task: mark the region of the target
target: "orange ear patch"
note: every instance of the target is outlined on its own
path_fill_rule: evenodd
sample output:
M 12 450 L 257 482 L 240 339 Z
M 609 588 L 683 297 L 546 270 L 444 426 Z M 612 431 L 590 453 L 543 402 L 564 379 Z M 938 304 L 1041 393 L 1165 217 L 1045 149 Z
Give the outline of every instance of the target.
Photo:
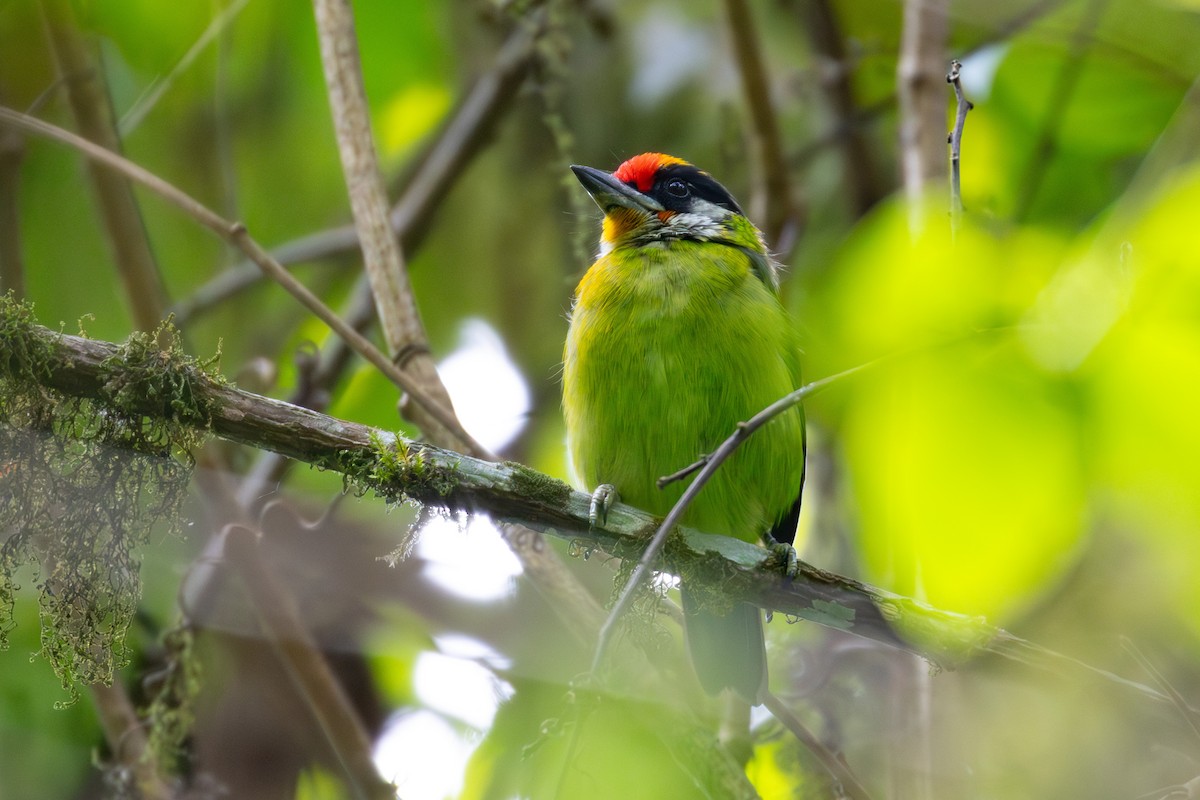
M 659 169 L 669 165 L 686 164 L 684 160 L 661 153 L 643 153 L 627 160 L 612 174 L 623 183 L 633 183 L 638 190 L 644 192 L 649 190 L 653 186 L 655 176 Z

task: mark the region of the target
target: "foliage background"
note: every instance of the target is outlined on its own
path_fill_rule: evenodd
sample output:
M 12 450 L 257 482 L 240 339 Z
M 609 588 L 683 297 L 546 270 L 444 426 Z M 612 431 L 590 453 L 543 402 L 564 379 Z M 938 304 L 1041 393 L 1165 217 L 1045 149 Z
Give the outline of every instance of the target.
M 934 186 L 915 229 L 900 197 L 896 76 L 904 10 L 900 0 L 783 0 L 751 4 L 800 219 L 782 244 L 787 300 L 805 334 L 808 374 L 816 378 L 886 355 L 883 366 L 830 388 L 806 406 L 814 432 L 807 506 L 808 560 L 946 608 L 981 615 L 1053 650 L 1149 684 L 1139 653 L 1186 699 L 1200 692 L 1200 461 L 1200 246 L 1197 242 L 1200 7 L 1188 0 L 952 1 L 946 55 L 964 58 L 964 83 L 974 102 L 963 145 L 964 229 L 952 240 L 944 187 Z M 530 394 L 528 411 L 502 455 L 564 478 L 557 374 L 571 292 L 592 247 L 598 216 L 564 168 L 571 162 L 607 167 L 646 149 L 675 153 L 709 170 L 761 215 L 763 173 L 721 2 L 547 2 L 551 22 L 519 91 L 502 105 L 494 133 L 460 173 L 405 256 L 437 358 L 494 332 Z M 494 564 L 506 557 L 484 523 L 427 525 L 417 555 L 393 569 L 375 560 L 398 544 L 416 511 L 383 514 L 373 501 L 342 502 L 332 521 L 314 527 L 278 522 L 271 555 L 374 731 L 423 714 L 442 720 L 449 736 L 400 746 L 401 797 L 538 795 L 561 752 L 562 693 L 588 660 L 522 579 L 482 601 L 463 591 L 487 580 L 455 557 L 470 549 Z M 919 725 L 921 681 L 893 655 L 778 619 L 772 628 L 773 684 L 880 796 L 1156 797 L 1200 774 L 1200 736 L 1178 711 L 1119 689 L 983 660 L 927 680 L 929 724 Z M 123 1 L 74 7 L 122 117 L 160 80 L 166 91 L 123 138 L 125 154 L 276 246 L 349 220 L 309 6 L 272 0 L 237 3 L 212 41 L 178 66 L 225 5 Z M 398 194 L 476 78 L 489 72 L 502 43 L 540 4 L 358 2 L 355 6 L 364 72 L 382 164 Z M 255 649 L 254 627 L 236 589 L 221 583 L 220 600 L 199 616 L 204 673 L 190 771 L 251 796 L 337 796 L 340 788 L 269 654 Z M 53 144 L 23 140 L 16 198 L 27 294 L 44 324 L 119 342 L 134 328 L 79 156 Z M 286 398 L 299 382 L 295 354 L 328 335 L 276 287 L 260 282 L 200 310 L 188 304 L 207 283 L 237 265 L 238 255 L 152 197 L 139 195 L 148 235 L 191 353 L 222 351 L 222 366 L 241 383 Z M 45 663 L 25 656 L 40 649 L 36 604 L 18 603 L 11 648 L 0 656 L 0 796 L 77 797 L 101 793 L 107 752 L 88 702 L 57 710 L 63 691 Z M 137 700 L 162 656 L 157 640 L 204 569 L 213 513 L 196 504 L 182 539 L 155 535 L 145 552 L 143 609 L 131 634 L 132 662 L 121 677 Z M 0 102 L 72 127 L 37 3 L 0 2 Z M 593 769 L 636 786 L 679 786 L 679 776 L 637 752 L 638 735 L 670 749 L 669 711 L 596 717 Z M 750 774 L 763 797 L 823 796 L 821 773 L 766 721 Z M 330 414 L 395 429 L 395 389 L 358 364 L 332 388 Z M 449 654 L 441 664 L 483 664 L 456 689 L 484 713 L 447 709 L 417 690 L 418 662 L 429 651 Z M 352 251 L 295 268 L 335 308 L 347 300 L 361 267 Z M 336 477 L 300 468 L 279 487 L 303 520 L 316 518 L 341 489 Z M 451 390 L 458 406 L 498 407 L 503 394 L 478 360 Z M 570 563 L 603 600 L 613 576 L 597 559 Z M 236 484 L 255 454 L 226 451 L 223 480 Z M 822 9 L 837 22 L 833 37 L 812 22 Z M 434 758 L 475 748 L 471 766 Z M 420 765 L 440 773 L 423 795 Z

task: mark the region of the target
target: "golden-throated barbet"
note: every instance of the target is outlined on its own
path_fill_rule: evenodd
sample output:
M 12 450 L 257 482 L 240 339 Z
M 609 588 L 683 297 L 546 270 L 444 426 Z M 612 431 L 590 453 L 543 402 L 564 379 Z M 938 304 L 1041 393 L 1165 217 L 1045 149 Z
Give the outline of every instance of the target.
M 593 493 L 602 514 L 615 498 L 657 515 L 666 515 L 687 486 L 678 480 L 661 489 L 656 482 L 714 451 L 742 422 L 801 385 L 799 336 L 778 297 L 778 270 L 760 233 L 727 190 L 707 173 L 679 158 L 648 152 L 627 160 L 614 173 L 573 165 L 573 172 L 604 213 L 599 255 L 576 287 L 564 355 L 563 399 L 570 467 L 577 482 Z M 805 424 L 802 409 L 795 405 L 749 437 L 704 486 L 680 522 L 698 530 L 789 550 L 795 538 L 805 471 Z M 751 703 L 761 703 L 768 683 L 761 609 L 738 600 L 723 606 L 682 579 L 681 592 L 688 648 L 701 685 L 712 694 L 728 689 Z

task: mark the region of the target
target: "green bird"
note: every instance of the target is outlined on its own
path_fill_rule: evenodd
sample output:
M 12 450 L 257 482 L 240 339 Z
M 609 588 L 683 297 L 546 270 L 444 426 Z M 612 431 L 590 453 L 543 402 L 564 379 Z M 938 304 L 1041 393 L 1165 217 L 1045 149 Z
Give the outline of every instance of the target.
M 679 158 L 649 152 L 629 159 L 612 174 L 582 165 L 571 169 L 604 213 L 599 255 L 576 288 L 565 349 L 563 401 L 570 466 L 577 481 L 593 493 L 601 514 L 615 498 L 658 515 L 665 515 L 686 488 L 678 481 L 661 490 L 655 482 L 712 452 L 741 422 L 801 385 L 799 336 L 779 299 L 777 269 L 761 235 L 726 189 L 704 172 Z M 805 469 L 805 421 L 797 405 L 754 434 L 721 466 L 684 515 L 682 524 L 707 532 L 789 549 L 795 540 Z M 728 688 L 753 705 L 763 701 L 767 674 L 761 610 L 741 602 L 724 614 L 699 606 L 685 581 L 681 588 L 688 646 L 701 685 L 713 695 Z

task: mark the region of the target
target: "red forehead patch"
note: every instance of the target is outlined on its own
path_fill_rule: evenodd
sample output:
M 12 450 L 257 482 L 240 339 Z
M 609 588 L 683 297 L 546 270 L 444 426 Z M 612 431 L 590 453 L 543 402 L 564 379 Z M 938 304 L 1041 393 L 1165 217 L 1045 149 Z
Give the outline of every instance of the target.
M 618 180 L 624 183 L 633 183 L 639 191 L 646 192 L 652 187 L 655 175 L 661 168 L 669 165 L 686 164 L 682 159 L 659 153 L 644 153 L 626 160 L 613 174 Z

